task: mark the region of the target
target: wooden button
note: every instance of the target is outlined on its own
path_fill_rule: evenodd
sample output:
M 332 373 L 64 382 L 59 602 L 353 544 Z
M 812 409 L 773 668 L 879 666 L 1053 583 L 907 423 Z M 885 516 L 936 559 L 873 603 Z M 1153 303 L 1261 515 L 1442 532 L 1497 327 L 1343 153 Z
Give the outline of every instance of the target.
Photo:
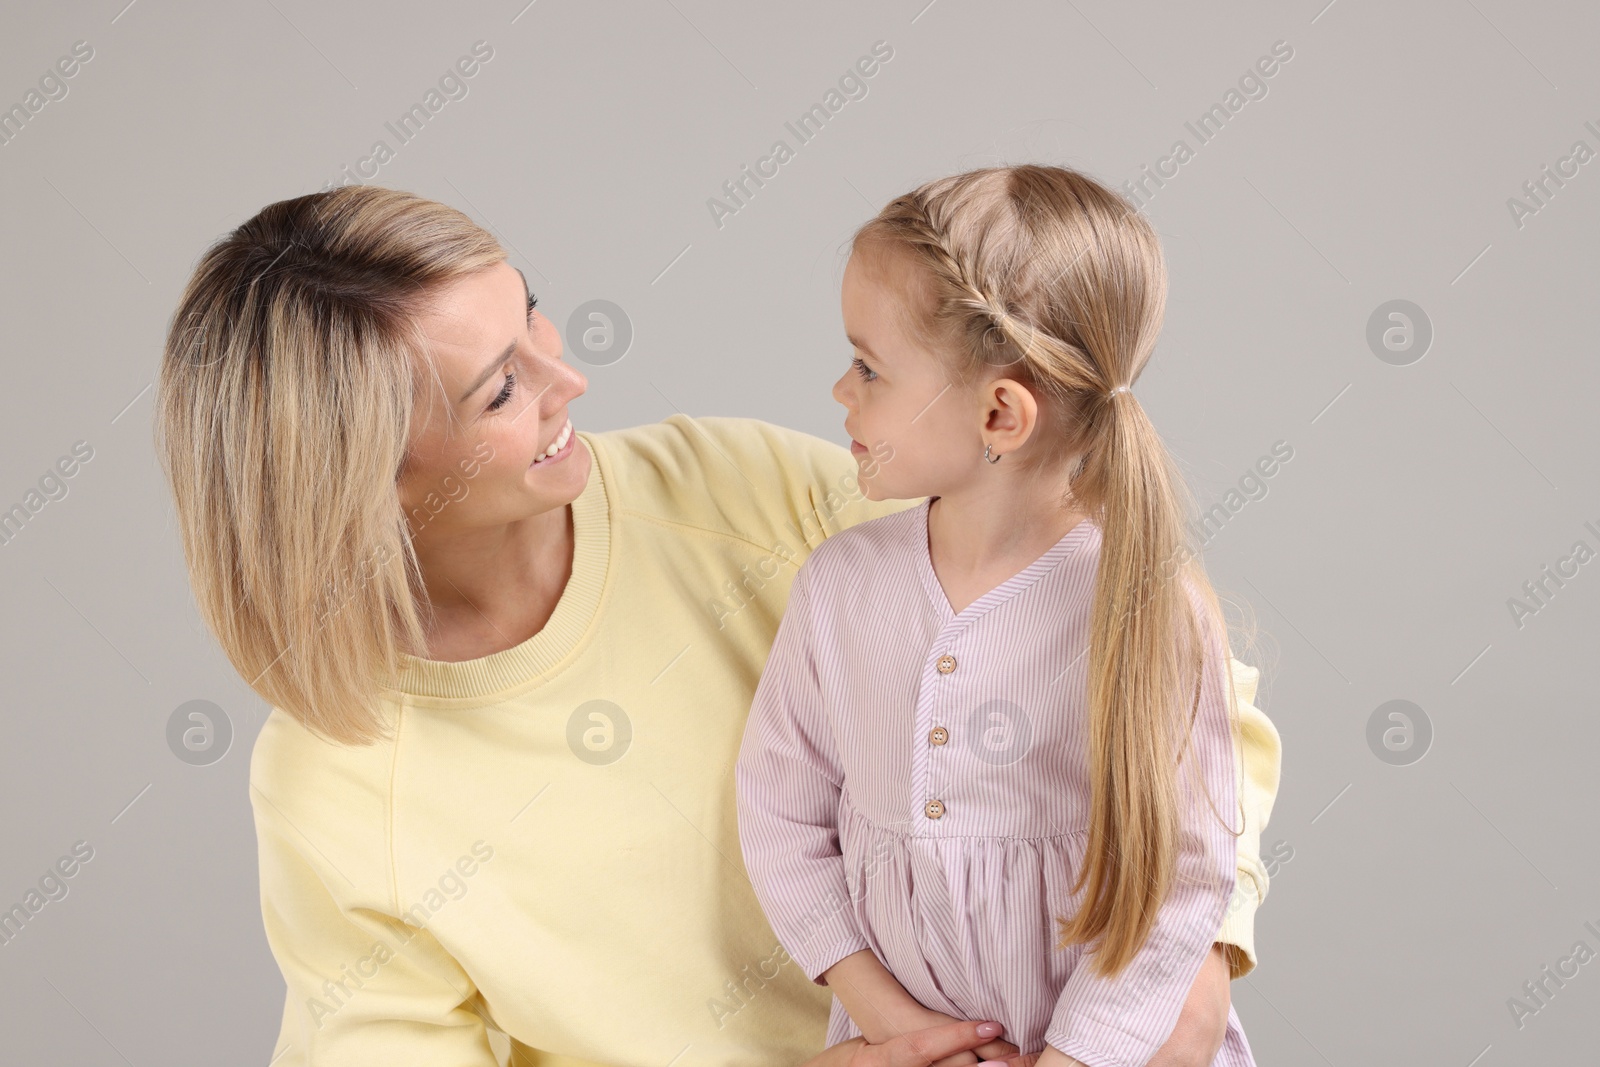
M 956 669 L 956 659 L 952 656 L 947 654 L 940 657 L 937 663 L 937 670 L 942 674 L 948 675 Z
M 928 818 L 933 819 L 939 819 L 945 812 L 945 807 L 940 800 L 934 799 L 927 802 L 925 806 L 925 813 Z
M 949 736 L 948 730 L 941 726 L 932 729 L 929 736 L 930 741 L 936 745 L 942 745 L 948 742 Z

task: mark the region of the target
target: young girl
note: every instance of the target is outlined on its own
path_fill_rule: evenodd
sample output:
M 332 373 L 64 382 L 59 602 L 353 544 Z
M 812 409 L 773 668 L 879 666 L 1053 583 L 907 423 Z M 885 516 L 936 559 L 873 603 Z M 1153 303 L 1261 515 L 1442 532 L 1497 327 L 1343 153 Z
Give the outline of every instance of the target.
M 1150 356 L 1162 319 L 1167 281 L 1159 243 L 1149 223 L 1116 193 L 1069 169 L 1018 165 L 941 178 L 895 200 L 855 235 L 841 299 L 853 366 L 834 387 L 871 498 L 928 498 L 918 507 L 856 525 L 827 539 L 801 566 L 754 700 L 736 770 L 742 849 L 758 898 L 789 956 L 834 993 L 828 1044 L 863 1034 L 873 1043 L 952 1018 L 999 1021 L 1022 1053 L 1042 1053 L 1036 1067 L 1142 1065 L 1167 1041 L 1235 887 L 1234 698 L 1218 601 L 1185 538 L 1186 488 L 1131 387 Z M 1254 1064 L 1233 1008 L 1216 1065 Z

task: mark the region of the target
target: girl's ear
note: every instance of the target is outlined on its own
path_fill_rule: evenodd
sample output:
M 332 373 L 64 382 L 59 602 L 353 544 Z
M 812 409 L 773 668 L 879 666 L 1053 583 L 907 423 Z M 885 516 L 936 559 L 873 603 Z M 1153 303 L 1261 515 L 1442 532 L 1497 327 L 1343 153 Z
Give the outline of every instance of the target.
M 985 429 L 997 446 L 1008 452 L 1016 449 L 1028 440 L 1036 430 L 1039 418 L 1038 403 L 1032 391 L 1019 381 L 1009 378 L 999 378 L 989 383 L 982 394 L 985 407 Z

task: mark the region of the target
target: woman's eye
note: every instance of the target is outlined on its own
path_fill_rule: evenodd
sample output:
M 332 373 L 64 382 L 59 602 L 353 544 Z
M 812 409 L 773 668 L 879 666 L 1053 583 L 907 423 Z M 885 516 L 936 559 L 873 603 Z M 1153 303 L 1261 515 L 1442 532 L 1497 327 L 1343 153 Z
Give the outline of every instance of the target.
M 528 298 L 527 309 L 527 314 L 528 320 L 531 326 L 533 313 L 537 305 L 538 301 L 537 295 L 530 293 Z
M 515 372 L 506 373 L 505 384 L 502 389 L 488 406 L 488 410 L 497 411 L 504 407 L 511 397 L 516 377 Z
M 859 357 L 852 357 L 852 364 L 862 379 L 869 381 L 874 380 L 877 376 L 876 372 L 871 370 Z

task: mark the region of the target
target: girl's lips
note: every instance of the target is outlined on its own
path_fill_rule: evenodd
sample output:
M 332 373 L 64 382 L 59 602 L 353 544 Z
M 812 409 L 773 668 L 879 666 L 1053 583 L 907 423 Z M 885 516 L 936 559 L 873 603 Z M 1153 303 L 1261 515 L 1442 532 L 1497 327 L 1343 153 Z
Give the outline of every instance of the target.
M 868 450 L 865 446 L 852 439 L 850 447 L 852 454 L 859 455 L 867 452 Z

